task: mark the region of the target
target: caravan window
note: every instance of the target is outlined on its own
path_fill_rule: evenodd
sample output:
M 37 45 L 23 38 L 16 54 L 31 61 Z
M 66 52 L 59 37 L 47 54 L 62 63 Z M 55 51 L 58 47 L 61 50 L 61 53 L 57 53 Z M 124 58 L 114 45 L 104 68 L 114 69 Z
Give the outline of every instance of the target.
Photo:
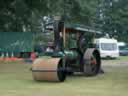
M 101 43 L 101 49 L 104 50 L 112 51 L 113 50 L 117 50 L 117 44 L 113 43 Z

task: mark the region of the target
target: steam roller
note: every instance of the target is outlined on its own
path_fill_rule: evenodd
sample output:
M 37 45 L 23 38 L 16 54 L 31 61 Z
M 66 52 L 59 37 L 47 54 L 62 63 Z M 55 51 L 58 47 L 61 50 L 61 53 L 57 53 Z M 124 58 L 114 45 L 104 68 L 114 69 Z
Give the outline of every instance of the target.
M 92 29 L 89 29 L 84 26 L 77 25 L 65 24 L 59 17 L 55 17 L 53 22 L 51 26 L 47 25 L 45 29 L 46 32 L 44 33 L 45 37 L 44 37 L 46 41 L 47 38 L 47 43 L 45 40 L 45 50 L 44 54 L 35 60 L 32 65 L 32 75 L 34 80 L 39 81 L 48 81 L 61 82 L 65 81 L 67 75 L 72 74 L 75 72 L 80 72 L 86 76 L 94 76 L 98 74 L 100 70 L 101 66 L 101 62 L 100 53 L 93 42 L 94 38 L 95 38 L 96 34 L 99 34 L 99 32 Z

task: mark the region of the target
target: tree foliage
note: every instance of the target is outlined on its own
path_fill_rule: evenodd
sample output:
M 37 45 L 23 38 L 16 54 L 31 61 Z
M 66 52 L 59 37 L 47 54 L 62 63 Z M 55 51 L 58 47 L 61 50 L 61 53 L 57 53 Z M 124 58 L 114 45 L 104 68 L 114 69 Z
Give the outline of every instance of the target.
M 116 2 L 114 3 L 111 15 L 113 24 L 113 26 L 116 30 L 117 31 L 112 33 L 117 36 L 118 39 L 124 41 L 128 42 L 128 38 L 127 40 L 128 36 L 128 26 L 127 28 L 128 24 L 128 0 L 119 0 L 119 2 Z
M 98 8 L 98 1 L 100 0 L 0 0 L 0 31 L 18 31 L 25 32 L 29 31 L 38 32 L 42 32 L 43 24 L 43 17 L 46 16 L 51 17 L 55 15 L 61 15 L 66 22 L 77 23 L 81 23 L 86 25 L 89 26 L 102 28 L 95 25 L 102 25 L 102 22 L 97 22 L 98 19 L 100 19 L 96 16 Z M 103 14 L 106 14 L 108 18 L 105 19 L 106 23 L 103 28 L 104 30 L 102 31 L 107 32 L 111 35 L 114 36 L 120 40 L 126 41 L 128 42 L 126 39 L 128 35 L 128 27 L 127 29 L 128 23 L 128 18 L 127 20 L 128 14 L 128 0 L 110 0 L 114 3 L 113 4 L 112 8 L 108 8 L 106 12 Z M 111 18 L 109 23 L 108 21 L 108 19 L 109 17 Z

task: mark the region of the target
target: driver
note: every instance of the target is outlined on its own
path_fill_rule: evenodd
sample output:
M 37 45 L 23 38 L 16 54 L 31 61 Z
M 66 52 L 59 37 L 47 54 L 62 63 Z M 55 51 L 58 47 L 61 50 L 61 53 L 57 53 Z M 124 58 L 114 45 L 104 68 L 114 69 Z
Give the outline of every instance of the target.
M 54 50 L 54 46 L 53 42 L 48 42 L 47 49 L 46 47 L 46 52 L 48 52 L 52 53 Z

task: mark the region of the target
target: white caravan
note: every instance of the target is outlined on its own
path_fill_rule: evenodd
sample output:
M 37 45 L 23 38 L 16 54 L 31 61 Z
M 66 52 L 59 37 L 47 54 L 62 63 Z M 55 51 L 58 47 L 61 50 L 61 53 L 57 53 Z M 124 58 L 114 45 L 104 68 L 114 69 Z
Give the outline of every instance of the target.
M 101 56 L 101 58 L 105 58 L 110 57 L 111 58 L 115 58 L 119 57 L 119 53 L 118 44 L 117 40 L 112 38 L 113 39 L 109 38 L 98 38 L 100 39 L 95 39 L 95 43 L 97 48 L 99 49 Z

